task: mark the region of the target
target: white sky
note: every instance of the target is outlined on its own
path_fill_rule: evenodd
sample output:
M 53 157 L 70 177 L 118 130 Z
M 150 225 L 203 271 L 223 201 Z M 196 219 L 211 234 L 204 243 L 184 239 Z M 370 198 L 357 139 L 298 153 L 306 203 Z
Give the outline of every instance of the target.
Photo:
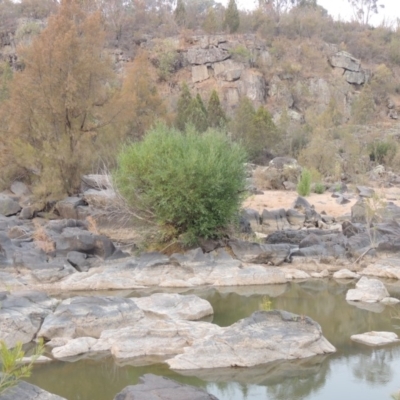
M 379 15 L 374 15 L 371 19 L 371 24 L 377 25 L 381 23 L 384 18 L 386 23 L 396 23 L 397 18 L 400 18 L 400 0 L 380 0 L 379 3 L 385 5 L 384 9 L 379 8 Z M 317 0 L 317 3 L 329 11 L 327 12 L 336 19 L 348 20 L 352 19 L 352 11 L 348 0 Z M 238 7 L 242 9 L 253 9 L 257 3 L 257 0 L 237 0 Z M 229 0 L 217 0 L 226 5 Z

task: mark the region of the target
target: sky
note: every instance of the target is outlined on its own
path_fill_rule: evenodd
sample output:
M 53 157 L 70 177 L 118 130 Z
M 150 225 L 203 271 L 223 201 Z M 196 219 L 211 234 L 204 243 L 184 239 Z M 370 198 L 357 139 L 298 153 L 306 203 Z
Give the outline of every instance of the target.
M 382 21 L 384 19 L 386 23 L 396 23 L 396 19 L 400 17 L 400 0 L 380 0 L 378 4 L 384 4 L 386 8 L 380 10 L 378 15 L 374 15 L 370 22 L 374 25 L 379 25 Z M 348 0 L 317 0 L 317 3 L 329 11 L 327 12 L 336 19 L 348 20 L 352 19 L 352 11 Z M 238 7 L 242 9 L 253 9 L 258 0 L 237 0 Z M 226 5 L 229 0 L 218 0 L 222 3 Z

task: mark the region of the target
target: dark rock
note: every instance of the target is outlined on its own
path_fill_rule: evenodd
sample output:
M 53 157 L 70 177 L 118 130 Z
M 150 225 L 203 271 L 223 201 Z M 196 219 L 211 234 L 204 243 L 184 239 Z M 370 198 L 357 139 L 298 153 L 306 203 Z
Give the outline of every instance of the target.
M 64 220 L 57 220 L 51 221 L 47 223 L 46 228 L 55 232 L 61 234 L 64 229 L 69 228 L 78 228 L 86 230 L 87 228 L 87 222 L 74 219 L 68 219 Z
M 358 225 L 360 224 L 354 224 L 349 221 L 344 221 L 342 224 L 342 233 L 348 238 L 357 234 L 363 231 L 363 229 Z
M 341 205 L 347 204 L 351 202 L 350 201 L 347 197 L 343 196 L 340 195 L 336 200 L 336 204 L 337 203 Z
M 298 196 L 294 203 L 292 204 L 291 208 L 304 212 L 307 210 L 312 208 L 311 204 L 307 201 L 304 197 Z
M 288 209 L 286 212 L 286 216 L 289 223 L 292 225 L 301 226 L 299 227 L 303 226 L 304 223 L 306 219 L 306 217 L 304 214 L 300 213 L 293 209 Z
M 366 222 L 366 206 L 365 202 L 363 198 L 360 198 L 351 208 L 351 222 L 354 223 L 360 223 L 365 224 Z
M 21 206 L 14 200 L 9 196 L 2 194 L 0 194 L 0 214 L 4 215 L 5 216 L 11 216 L 16 214 L 21 210 Z
M 233 240 L 228 243 L 236 257 L 243 262 L 259 264 L 271 264 L 277 266 L 281 265 L 284 261 L 288 260 L 290 253 L 290 246 L 287 244 L 260 244 L 236 240 Z
M 146 374 L 140 378 L 140 383 L 133 386 L 128 386 L 113 399 L 115 400 L 218 400 L 214 395 L 209 394 L 202 389 L 182 384 L 167 378 L 150 374 Z
M 88 266 L 89 264 L 88 259 L 88 255 L 84 253 L 74 251 L 67 253 L 67 259 L 70 264 L 76 269 L 80 272 L 85 272 L 89 269 Z
M 321 245 L 322 241 L 318 235 L 311 233 L 299 243 L 299 247 L 302 248 L 314 246 L 319 245 Z
M 56 207 L 55 207 L 59 214 L 61 218 L 66 219 L 78 219 L 78 214 L 77 207 L 86 205 L 85 201 L 83 199 L 76 197 L 69 197 L 61 201 L 57 202 Z
M 260 215 L 258 211 L 253 209 L 243 209 L 242 212 L 241 217 L 242 217 L 244 221 L 248 221 L 252 230 L 256 231 L 260 228 L 261 220 Z
M 8 390 L 2 394 L 0 394 L 0 400 L 66 400 L 66 399 L 54 394 L 52 394 L 38 387 L 26 382 L 21 381 L 15 387 Z
M 220 240 L 208 239 L 201 238 L 200 240 L 199 238 L 199 244 L 202 250 L 206 253 L 212 252 L 218 248 L 223 246 L 223 244 Z
M 290 226 L 288 222 L 286 214 L 286 210 L 282 208 L 277 210 L 268 210 L 264 209 L 261 217 L 263 228 L 264 233 L 265 231 L 265 227 L 267 227 L 269 231 L 281 230 L 288 229 Z

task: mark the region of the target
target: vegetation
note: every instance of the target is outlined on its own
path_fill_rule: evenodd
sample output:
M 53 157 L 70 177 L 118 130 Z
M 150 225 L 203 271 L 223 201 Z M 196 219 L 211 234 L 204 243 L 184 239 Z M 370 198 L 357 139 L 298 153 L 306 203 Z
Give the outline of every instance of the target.
M 155 224 L 160 228 L 162 242 L 179 238 L 183 243 L 194 243 L 199 237 L 210 238 L 221 236 L 233 221 L 238 213 L 242 197 L 245 190 L 245 172 L 244 168 L 245 154 L 240 146 L 232 142 L 222 133 L 216 130 L 210 130 L 201 135 L 191 126 L 187 126 L 184 133 L 160 124 L 147 133 L 143 140 L 124 147 L 118 157 L 118 167 L 114 176 L 117 187 L 139 219 L 151 225 Z
M 39 356 L 43 354 L 44 348 L 43 342 L 40 342 L 36 347 L 33 355 L 28 363 L 22 363 L 22 359 L 26 355 L 22 349 L 22 344 L 18 343 L 13 349 L 8 349 L 6 345 L 3 341 L 0 341 L 0 364 L 1 368 L 0 379 L 0 394 L 1 394 L 18 384 L 19 381 L 24 378 L 28 378 L 31 374 L 34 362 L 36 361 Z
M 228 6 L 225 13 L 224 26 L 228 28 L 230 33 L 234 33 L 238 31 L 240 24 L 240 18 L 239 14 L 235 0 L 229 0 Z
M 311 191 L 311 184 L 312 182 L 311 173 L 308 169 L 304 168 L 301 174 L 299 182 L 297 186 L 297 191 L 300 196 L 304 196 L 304 197 L 309 195 Z

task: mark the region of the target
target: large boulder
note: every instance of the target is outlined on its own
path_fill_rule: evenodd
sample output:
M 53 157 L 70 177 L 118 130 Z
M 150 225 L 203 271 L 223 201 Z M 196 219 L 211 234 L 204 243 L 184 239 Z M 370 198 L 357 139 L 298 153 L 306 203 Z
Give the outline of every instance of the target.
M 290 225 L 287 219 L 286 210 L 282 208 L 283 209 L 272 210 L 268 210 L 264 209 L 261 216 L 262 224 L 262 229 L 263 233 L 271 233 L 275 231 L 280 230 L 290 229 Z
M 84 336 L 98 338 L 103 330 L 114 328 L 131 326 L 144 317 L 144 314 L 132 299 L 128 299 L 115 297 L 76 297 L 65 300 L 59 305 L 54 313 L 46 317 L 40 330 L 37 336 L 49 339 L 60 337 L 69 338 L 75 338 Z
M 379 302 L 388 297 L 389 297 L 389 293 L 386 288 L 384 284 L 380 281 L 376 279 L 370 279 L 364 276 L 357 282 L 355 289 L 351 289 L 347 292 L 346 297 L 346 301 L 375 302 Z
M 374 331 L 365 333 L 362 334 L 352 335 L 351 338 L 353 341 L 357 342 L 371 346 L 381 346 L 400 342 L 400 340 L 396 333 L 390 332 L 379 332 Z
M 192 400 L 218 400 L 214 395 L 209 394 L 202 389 L 182 384 L 167 378 L 150 374 L 146 374 L 140 378 L 140 383 L 133 386 L 128 386 L 115 397 L 114 400 Z
M 231 326 L 223 329 L 222 333 L 218 333 L 196 341 L 191 347 L 185 348 L 185 352 L 167 361 L 170 367 L 177 370 L 200 369 L 231 367 L 250 367 L 278 360 L 286 360 L 310 357 L 321 354 L 333 353 L 337 350 L 323 337 L 321 327 L 309 317 L 296 315 L 288 312 L 274 310 L 276 311 L 261 311 L 253 313 L 250 317 L 241 320 Z
M 344 51 L 340 51 L 329 57 L 329 61 L 332 66 L 338 68 L 342 68 L 346 70 L 357 72 L 360 71 L 361 67 L 361 61 L 352 56 L 350 53 Z
M 59 214 L 62 219 L 79 219 L 79 208 L 80 206 L 84 206 L 86 205 L 85 201 L 81 198 L 77 197 L 69 197 L 57 202 L 55 207 Z
M 17 214 L 21 209 L 21 206 L 14 200 L 10 197 L 6 195 L 2 194 L 0 194 L 0 215 L 9 216 Z
M 39 330 L 43 320 L 53 312 L 58 302 L 54 299 L 50 298 L 45 294 L 40 292 L 26 290 L 15 292 L 12 294 L 6 293 L 0 293 L 0 340 L 4 341 L 8 347 L 14 347 L 17 342 L 27 343 L 33 340 Z
M 217 80 L 230 81 L 234 81 L 240 79 L 242 72 L 244 69 L 244 65 L 229 59 L 215 64 L 213 64 L 214 75 Z
M 18 385 L 8 390 L 0 395 L 0 400 L 66 400 L 66 399 L 57 395 L 48 392 L 38 387 L 33 385 L 26 382 L 20 381 Z

